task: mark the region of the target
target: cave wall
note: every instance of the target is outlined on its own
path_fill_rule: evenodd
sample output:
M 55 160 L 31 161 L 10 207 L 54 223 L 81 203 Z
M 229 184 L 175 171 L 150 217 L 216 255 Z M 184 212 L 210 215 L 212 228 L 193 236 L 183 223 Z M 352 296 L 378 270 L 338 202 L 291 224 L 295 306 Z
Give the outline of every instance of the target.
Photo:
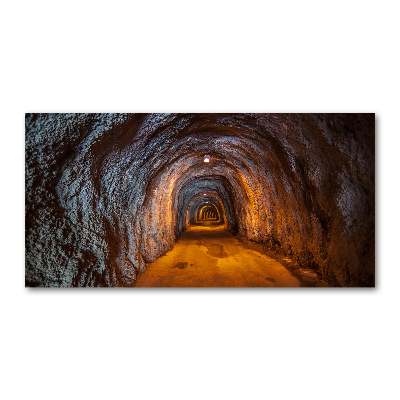
M 145 266 L 170 249 L 189 223 L 188 208 L 204 193 L 221 208 L 227 229 L 248 239 L 284 252 L 302 266 L 315 269 L 329 284 L 336 286 L 374 286 L 375 264 L 374 232 L 375 202 L 375 142 L 373 114 L 26 114 L 26 286 L 132 286 L 138 274 Z M 204 153 L 212 156 L 209 164 L 203 164 Z

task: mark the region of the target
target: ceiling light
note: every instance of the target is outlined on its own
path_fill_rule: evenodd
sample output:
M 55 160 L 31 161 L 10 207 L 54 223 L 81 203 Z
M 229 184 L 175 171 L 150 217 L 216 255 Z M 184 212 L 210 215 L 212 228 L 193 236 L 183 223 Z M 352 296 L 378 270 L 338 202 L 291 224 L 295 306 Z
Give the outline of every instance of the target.
M 210 156 L 209 155 L 205 155 L 204 158 L 204 163 L 209 163 L 210 161 Z

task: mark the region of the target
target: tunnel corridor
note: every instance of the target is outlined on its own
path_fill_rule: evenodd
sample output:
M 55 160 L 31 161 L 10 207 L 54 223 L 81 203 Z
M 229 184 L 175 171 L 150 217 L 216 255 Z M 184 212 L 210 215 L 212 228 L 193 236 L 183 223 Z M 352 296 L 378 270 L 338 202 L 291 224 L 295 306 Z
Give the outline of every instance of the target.
M 279 261 L 274 257 L 268 256 L 265 252 L 242 243 L 221 225 L 216 225 L 205 220 L 191 226 L 180 236 L 172 250 L 152 263 L 147 265 L 147 270 L 139 276 L 135 286 L 140 287 L 318 287 L 329 286 L 321 281 L 313 271 L 294 268 L 290 259 L 286 258 Z
M 69 287 L 196 286 L 374 286 L 375 280 L 375 169 L 374 114 L 26 114 L 26 286 Z

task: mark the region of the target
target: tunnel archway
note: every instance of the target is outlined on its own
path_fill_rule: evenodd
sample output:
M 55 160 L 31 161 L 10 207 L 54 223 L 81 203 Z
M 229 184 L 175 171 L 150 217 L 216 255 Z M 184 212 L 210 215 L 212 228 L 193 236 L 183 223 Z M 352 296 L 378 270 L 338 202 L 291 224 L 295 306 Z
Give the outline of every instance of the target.
M 218 212 L 216 208 L 214 206 L 202 203 L 198 208 L 197 217 L 198 222 L 199 221 L 215 221 L 219 220 Z
M 226 223 L 227 218 L 225 214 L 225 207 L 220 196 L 214 192 L 209 192 L 207 193 L 200 193 L 194 196 L 190 201 L 187 207 L 186 227 L 184 228 L 186 229 L 191 225 L 203 222 L 204 213 L 200 217 L 200 213 L 203 207 L 208 207 L 213 210 L 216 218 L 213 218 L 213 222 L 224 225 L 226 227 L 228 226 L 227 221 Z
M 220 221 L 220 217 L 219 213 L 218 208 L 214 206 L 214 204 L 207 202 L 203 202 L 205 203 L 200 203 L 197 207 L 196 213 L 196 217 L 197 221 L 213 221 L 218 222 Z
M 343 286 L 371 285 L 374 281 L 374 173 L 374 117 L 367 114 L 50 114 L 32 114 L 26 116 L 26 175 L 27 231 L 26 242 L 27 260 L 26 277 L 28 285 L 61 286 L 128 286 L 134 284 L 137 276 L 146 266 L 171 249 L 177 239 L 195 220 L 197 207 L 203 196 L 215 206 L 224 226 L 239 237 L 282 252 L 289 256 L 300 266 L 312 269 L 332 285 Z

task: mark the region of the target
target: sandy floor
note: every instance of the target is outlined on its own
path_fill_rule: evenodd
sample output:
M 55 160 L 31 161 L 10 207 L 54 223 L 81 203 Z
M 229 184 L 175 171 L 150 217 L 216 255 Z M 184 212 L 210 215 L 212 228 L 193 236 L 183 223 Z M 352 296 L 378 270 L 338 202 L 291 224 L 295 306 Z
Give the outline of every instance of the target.
M 250 249 L 241 243 L 231 234 L 221 226 L 216 227 L 210 226 L 192 226 L 182 234 L 173 249 L 158 259 L 154 263 L 148 264 L 148 269 L 140 275 L 135 286 L 142 287 L 284 287 L 319 286 L 317 277 L 303 274 L 298 270 L 293 274 L 293 268 L 287 268 L 277 261 L 258 251 Z

